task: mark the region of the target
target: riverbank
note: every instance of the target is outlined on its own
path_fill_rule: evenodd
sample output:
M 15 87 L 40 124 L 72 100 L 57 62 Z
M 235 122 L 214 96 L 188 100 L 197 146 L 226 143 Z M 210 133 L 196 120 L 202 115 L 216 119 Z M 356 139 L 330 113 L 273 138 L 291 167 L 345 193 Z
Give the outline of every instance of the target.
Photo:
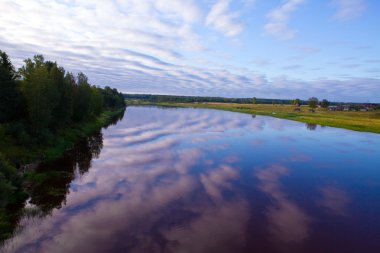
M 205 108 L 223 110 L 251 114 L 263 115 L 302 122 L 312 124 L 316 124 L 364 132 L 380 133 L 380 110 L 364 112 L 358 111 L 329 111 L 325 109 L 317 108 L 316 112 L 309 112 L 309 106 L 301 106 L 299 112 L 294 111 L 294 106 L 288 105 L 251 104 L 241 104 L 219 103 L 158 103 L 159 106 L 180 107 Z
M 89 121 L 74 124 L 67 128 L 61 129 L 57 132 L 49 143 L 40 145 L 27 147 L 18 145 L 17 143 L 10 138 L 3 140 L 0 146 L 0 151 L 13 165 L 21 165 L 33 163 L 40 161 L 50 161 L 59 158 L 65 151 L 69 149 L 78 141 L 111 122 L 113 118 L 122 113 L 126 109 L 121 107 L 121 109 L 105 111 L 94 119 Z
M 47 162 L 55 160 L 64 155 L 65 152 L 73 148 L 74 145 L 84 138 L 91 135 L 103 127 L 111 124 L 122 116 L 125 108 L 121 108 L 113 111 L 105 111 L 97 117 L 90 121 L 74 124 L 68 128 L 62 129 L 55 135 L 49 145 L 42 145 L 33 147 L 17 146 L 15 142 L 11 142 L 9 139 L 1 143 L 0 156 L 0 242 L 11 236 L 20 213 L 22 209 L 22 204 L 30 194 L 29 191 L 30 185 L 36 184 L 36 179 L 41 180 L 41 175 L 46 179 L 49 175 L 36 174 L 33 170 L 41 162 Z M 15 169 L 17 164 L 22 165 L 19 169 Z

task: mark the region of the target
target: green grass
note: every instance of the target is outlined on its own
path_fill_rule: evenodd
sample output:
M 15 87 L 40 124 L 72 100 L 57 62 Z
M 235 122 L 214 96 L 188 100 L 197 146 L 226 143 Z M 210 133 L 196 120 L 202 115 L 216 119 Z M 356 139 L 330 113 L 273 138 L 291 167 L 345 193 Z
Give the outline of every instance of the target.
M 0 135 L 4 137 L 0 143 L 0 153 L 3 153 L 7 158 L 10 161 L 14 164 L 27 164 L 41 159 L 42 157 L 44 161 L 51 161 L 56 159 L 63 155 L 64 152 L 72 147 L 77 142 L 81 139 L 91 134 L 111 122 L 113 118 L 124 110 L 125 108 L 113 111 L 106 111 L 94 119 L 88 121 L 75 124 L 67 128 L 61 130 L 56 133 L 49 142 L 48 144 L 39 144 L 28 147 L 17 143 L 12 136 Z
M 380 133 L 380 111 L 370 111 L 366 112 L 354 111 L 329 111 L 325 109 L 319 108 L 313 113 L 308 111 L 309 107 L 307 106 L 301 106 L 301 112 L 294 112 L 294 106 L 288 105 L 277 105 L 259 104 L 255 105 L 251 104 L 240 104 L 218 103 L 160 103 L 156 105 L 164 106 L 187 107 L 216 109 L 250 114 L 265 115 L 285 119 L 308 123 L 347 129 L 358 131 L 367 132 Z
M 121 113 L 124 109 L 113 111 L 108 111 L 104 112 L 94 120 L 84 123 L 77 124 L 68 129 L 65 129 L 58 133 L 54 146 L 44 148 L 42 151 L 45 156 L 45 159 L 48 161 L 54 160 L 60 157 L 67 150 L 71 148 L 75 143 L 98 130 L 102 127 L 107 125 L 117 115 Z

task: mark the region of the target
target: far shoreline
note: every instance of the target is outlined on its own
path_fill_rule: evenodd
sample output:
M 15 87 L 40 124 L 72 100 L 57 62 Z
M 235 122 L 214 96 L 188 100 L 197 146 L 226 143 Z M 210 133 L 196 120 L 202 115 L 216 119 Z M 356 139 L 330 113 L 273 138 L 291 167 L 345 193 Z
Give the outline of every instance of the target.
M 126 101 L 128 105 L 153 105 L 169 107 L 202 108 L 215 109 L 249 114 L 254 115 L 261 115 L 290 120 L 306 123 L 332 127 L 340 128 L 362 132 L 368 132 L 380 134 L 380 111 L 378 110 L 364 112 L 356 111 L 331 111 L 321 108 L 317 108 L 315 112 L 309 112 L 309 106 L 301 106 L 299 112 L 294 110 L 294 105 L 280 105 L 258 104 L 244 104 L 203 102 L 201 103 L 152 103 L 146 102 L 130 103 Z

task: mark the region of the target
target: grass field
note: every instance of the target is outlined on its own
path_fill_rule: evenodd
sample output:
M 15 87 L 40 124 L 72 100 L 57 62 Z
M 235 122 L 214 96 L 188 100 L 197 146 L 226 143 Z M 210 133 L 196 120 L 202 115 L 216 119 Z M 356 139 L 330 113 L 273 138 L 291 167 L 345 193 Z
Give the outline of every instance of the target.
M 166 106 L 184 107 L 205 108 L 216 109 L 237 112 L 251 114 L 264 115 L 291 120 L 314 124 L 348 129 L 358 131 L 367 132 L 380 133 L 380 110 L 367 112 L 355 111 L 329 111 L 318 107 L 315 112 L 309 112 L 309 106 L 301 106 L 301 111 L 299 112 L 294 111 L 294 106 L 289 105 L 251 104 L 239 104 L 217 103 L 160 103 L 157 105 Z

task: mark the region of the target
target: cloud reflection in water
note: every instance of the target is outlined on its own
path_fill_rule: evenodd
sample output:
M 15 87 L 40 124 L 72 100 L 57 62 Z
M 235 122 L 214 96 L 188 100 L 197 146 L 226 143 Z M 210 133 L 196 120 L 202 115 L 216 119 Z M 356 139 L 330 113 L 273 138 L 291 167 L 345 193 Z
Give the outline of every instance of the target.
M 269 221 L 269 229 L 274 238 L 284 243 L 300 243 L 308 237 L 310 232 L 310 224 L 312 220 L 301 208 L 284 193 L 280 181 L 281 178 L 289 173 L 289 169 L 280 165 L 272 165 L 267 168 L 257 171 L 255 176 L 261 181 L 259 187 L 262 191 L 270 196 L 275 201 L 266 209 L 266 215 Z
M 303 123 L 258 116 L 253 119 L 249 115 L 212 110 L 190 109 L 159 109 L 155 107 L 129 107 L 123 121 L 103 131 L 103 148 L 99 156 L 87 164 L 93 166 L 72 181 L 64 205 L 59 209 L 51 209 L 51 215 L 40 217 L 24 217 L 20 223 L 22 229 L 0 249 L 1 252 L 83 252 L 228 252 L 255 251 L 282 252 L 285 246 L 291 253 L 299 246 L 323 252 L 323 242 L 309 246 L 314 233 L 324 234 L 330 228 L 318 222 L 319 218 L 332 219 L 339 215 L 343 223 L 348 213 L 349 203 L 360 202 L 361 199 L 348 198 L 345 190 L 355 176 L 357 163 L 361 166 L 360 177 L 378 181 L 376 175 L 368 173 L 379 162 L 370 158 L 374 154 L 361 151 L 371 139 L 374 147 L 380 143 L 374 136 L 329 128 L 308 131 Z M 345 133 L 346 151 L 356 153 L 348 159 L 339 152 L 342 133 Z M 326 178 L 331 182 L 339 182 L 339 187 L 326 184 Z M 366 190 L 377 189 L 361 185 Z M 252 168 L 257 168 L 252 179 Z M 345 233 L 337 228 L 336 232 Z M 340 173 L 344 169 L 344 178 Z M 320 159 L 327 156 L 329 160 Z
M 215 150 L 226 145 L 209 144 L 201 147 L 181 147 L 181 143 L 187 140 L 193 133 L 195 137 L 202 138 L 199 134 L 212 132 L 212 139 L 222 138 L 224 133 L 235 128 L 245 128 L 253 130 L 259 130 L 257 118 L 254 125 L 249 115 L 227 118 L 217 113 L 195 113 L 187 114 L 171 112 L 165 116 L 153 114 L 142 117 L 126 116 L 126 120 L 104 132 L 103 149 L 98 159 L 92 161 L 92 167 L 88 173 L 72 182 L 72 190 L 67 197 L 67 204 L 62 209 L 53 211 L 51 216 L 42 218 L 24 219 L 25 228 L 6 245 L 5 252 L 27 252 L 35 250 L 46 252 L 173 252 L 209 252 L 213 250 L 228 252 L 244 245 L 244 227 L 249 217 L 248 204 L 230 182 L 239 178 L 239 170 L 226 164 L 218 166 L 219 161 L 213 161 L 216 165 L 211 167 L 209 172 L 191 173 L 192 169 L 200 164 L 205 150 Z M 236 195 L 232 200 L 223 196 L 226 191 Z M 227 161 L 237 161 L 238 157 L 230 156 Z M 139 113 L 139 109 L 134 109 L 131 114 Z M 157 110 L 158 114 L 166 112 Z

